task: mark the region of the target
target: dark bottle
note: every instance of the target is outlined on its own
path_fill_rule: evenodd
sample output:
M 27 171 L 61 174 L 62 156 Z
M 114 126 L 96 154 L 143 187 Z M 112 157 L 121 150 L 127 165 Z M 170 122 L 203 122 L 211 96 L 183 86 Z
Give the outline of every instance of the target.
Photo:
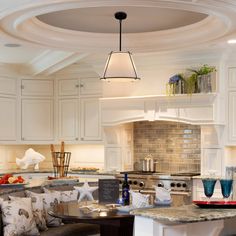
M 122 184 L 122 196 L 123 204 L 125 205 L 129 205 L 130 201 L 129 192 L 130 187 L 128 181 L 128 176 L 126 172 L 124 175 L 124 180 Z

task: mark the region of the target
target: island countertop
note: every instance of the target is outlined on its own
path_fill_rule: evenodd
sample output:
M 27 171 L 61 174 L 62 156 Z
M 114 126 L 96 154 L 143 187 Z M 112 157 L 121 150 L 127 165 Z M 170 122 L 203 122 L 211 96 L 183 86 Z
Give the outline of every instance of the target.
M 224 209 L 220 208 L 216 209 L 204 209 L 192 204 L 193 205 L 187 205 L 179 207 L 170 207 L 160 208 L 142 209 L 138 209 L 131 211 L 131 214 L 148 218 L 159 221 L 159 222 L 172 223 L 189 223 L 198 222 L 209 221 L 225 219 L 236 217 L 236 209 Z

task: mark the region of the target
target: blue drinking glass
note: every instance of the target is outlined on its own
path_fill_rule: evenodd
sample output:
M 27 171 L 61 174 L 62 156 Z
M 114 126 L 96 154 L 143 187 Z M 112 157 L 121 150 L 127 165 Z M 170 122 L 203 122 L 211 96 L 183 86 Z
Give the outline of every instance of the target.
M 204 191 L 205 195 L 208 199 L 209 202 L 211 196 L 212 196 L 214 192 L 214 188 L 217 180 L 216 179 L 206 178 L 207 179 L 202 179 L 203 184 L 204 188 Z
M 231 193 L 232 189 L 233 180 L 231 179 L 220 179 L 221 189 L 222 194 L 224 198 L 224 199 L 229 197 Z

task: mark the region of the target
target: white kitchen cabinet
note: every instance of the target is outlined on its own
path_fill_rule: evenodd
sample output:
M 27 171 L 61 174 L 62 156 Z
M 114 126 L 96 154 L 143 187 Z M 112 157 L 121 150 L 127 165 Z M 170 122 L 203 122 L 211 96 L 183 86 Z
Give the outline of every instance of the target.
M 59 116 L 58 114 L 59 122 L 59 137 L 57 137 L 61 140 L 70 141 L 78 141 L 79 139 L 79 114 L 78 116 L 79 110 L 79 103 L 78 99 L 74 98 L 76 99 L 59 99 Z
M 0 141 L 16 141 L 17 137 L 17 127 L 16 129 L 17 119 L 16 100 L 16 98 L 12 98 L 0 97 L 0 109 L 1 113 L 0 118 Z
M 80 95 L 83 96 L 91 96 L 93 95 L 98 96 L 102 94 L 102 82 L 98 79 L 100 78 L 81 78 L 79 82 L 80 91 Z
M 236 87 L 236 67 L 232 67 L 228 68 L 228 86 L 229 90 L 234 89 L 235 91 Z
M 62 79 L 58 81 L 58 95 L 61 96 L 78 96 L 79 94 L 79 80 L 77 79 Z
M 230 143 L 236 143 L 236 91 L 234 92 L 229 92 L 228 103 L 228 134 L 228 138 Z
M 58 96 L 76 96 L 87 97 L 100 96 L 102 93 L 102 85 L 101 81 L 97 78 L 82 78 L 80 79 L 62 79 L 58 80 Z
M 21 119 L 22 128 L 21 131 L 21 136 L 23 141 L 53 141 L 54 139 L 54 127 L 53 104 L 53 99 L 22 99 L 21 108 L 22 108 Z
M 101 119 L 100 104 L 98 99 L 89 98 L 87 99 L 83 98 L 85 99 L 81 99 L 81 117 L 80 121 L 81 121 L 80 125 L 81 135 L 81 140 L 84 141 L 98 141 L 102 139 L 101 134 Z
M 23 96 L 40 97 L 44 97 L 49 96 L 47 97 L 52 97 L 54 93 L 54 87 L 53 80 L 48 80 L 30 79 L 22 79 L 21 84 L 21 95 Z
M 0 77 L 0 130 L 0 142 L 4 142 L 15 141 L 17 140 L 17 117 L 18 119 L 17 112 L 17 100 L 16 96 L 17 92 L 16 79 L 8 77 Z
M 122 170 L 122 159 L 121 155 L 122 151 L 121 147 L 105 147 L 105 170 L 109 171 L 113 171 Z
M 16 94 L 16 79 L 12 78 L 4 77 L 0 77 L 0 94 L 5 95 L 11 95 L 15 96 Z

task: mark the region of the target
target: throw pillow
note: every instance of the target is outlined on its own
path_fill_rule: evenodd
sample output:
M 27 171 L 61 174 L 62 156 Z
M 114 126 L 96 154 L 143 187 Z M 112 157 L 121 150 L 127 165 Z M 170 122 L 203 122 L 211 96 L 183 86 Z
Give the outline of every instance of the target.
M 40 196 L 42 197 L 43 205 L 43 209 L 45 213 L 46 218 L 45 216 L 47 226 L 51 227 L 56 226 L 60 226 L 62 221 L 58 218 L 56 218 L 48 214 L 49 209 L 51 208 L 60 202 L 60 195 L 59 195 L 56 193 L 35 193 L 31 192 L 32 196 Z
M 74 190 L 62 191 L 50 190 L 46 188 L 43 188 L 44 192 L 47 193 L 56 193 L 60 194 L 60 198 L 62 203 L 64 202 L 75 201 L 78 199 L 78 191 Z
M 36 194 L 33 192 L 26 190 L 25 192 L 27 197 L 30 197 L 32 201 L 33 213 L 33 214 L 35 218 L 36 224 L 38 228 L 40 231 L 44 231 L 47 230 L 46 219 L 46 213 L 43 206 L 43 196 L 39 194 Z
M 27 235 L 31 235 L 35 236 L 40 234 L 38 230 L 33 216 L 31 199 L 29 198 L 19 198 L 21 199 L 17 199 L 9 201 L 1 201 L 2 218 L 4 227 L 4 236 L 14 236 Z
M 140 194 L 142 193 L 131 191 L 133 190 L 130 190 L 132 201 L 132 206 L 135 208 L 139 208 L 148 207 L 150 205 L 149 202 L 150 195 Z

